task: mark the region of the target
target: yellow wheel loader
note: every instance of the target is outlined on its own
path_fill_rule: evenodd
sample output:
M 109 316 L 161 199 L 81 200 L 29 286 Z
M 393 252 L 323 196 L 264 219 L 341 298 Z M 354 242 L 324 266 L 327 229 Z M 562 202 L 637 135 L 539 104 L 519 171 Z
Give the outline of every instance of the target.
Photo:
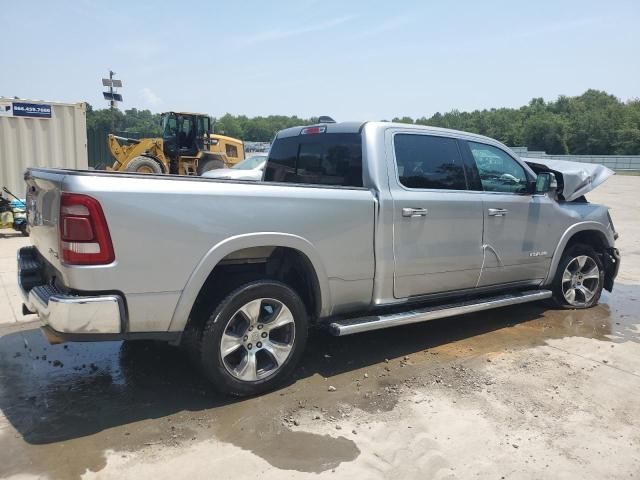
M 131 139 L 110 134 L 108 138 L 108 146 L 116 162 L 106 170 L 137 173 L 158 174 L 199 175 L 209 170 L 230 167 L 244 159 L 244 146 L 241 140 L 212 133 L 212 119 L 206 115 L 182 112 L 166 112 L 161 115 L 162 127 L 162 138 Z

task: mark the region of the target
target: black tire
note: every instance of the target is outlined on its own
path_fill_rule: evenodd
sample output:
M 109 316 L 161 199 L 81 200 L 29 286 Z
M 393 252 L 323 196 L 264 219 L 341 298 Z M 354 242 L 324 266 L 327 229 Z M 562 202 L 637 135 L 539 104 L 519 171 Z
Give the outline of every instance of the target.
M 149 157 L 142 156 L 138 156 L 129 162 L 125 170 L 127 172 L 135 173 L 152 174 L 159 174 L 163 173 L 161 165 L 156 161 Z
M 197 173 L 199 176 L 208 171 L 218 169 L 225 168 L 225 164 L 222 160 L 218 159 L 202 159 L 198 161 Z
M 591 246 L 584 244 L 575 244 L 568 247 L 563 254 L 557 269 L 553 283 L 553 298 L 558 306 L 569 309 L 584 309 L 592 307 L 598 304 L 604 284 L 605 270 L 601 258 Z M 570 301 L 571 295 L 566 293 L 570 290 L 574 290 L 574 301 Z M 588 277 L 584 274 L 593 271 L 594 266 L 599 270 Z M 581 269 L 578 260 L 588 258 Z M 592 292 L 592 296 L 587 295 L 583 291 Z M 566 277 L 564 271 L 568 272 Z
M 280 282 L 268 280 L 259 280 L 244 285 L 234 290 L 215 306 L 202 328 L 198 344 L 198 355 L 203 372 L 219 391 L 236 396 L 250 396 L 272 390 L 283 384 L 289 377 L 298 363 L 307 342 L 309 321 L 305 306 L 298 294 L 288 286 Z M 260 333 L 258 326 L 252 332 L 248 322 L 244 331 L 230 333 L 237 323 L 241 323 L 248 317 L 239 310 L 258 300 L 257 326 L 261 323 L 264 327 Z M 238 365 L 246 365 L 251 354 L 256 359 L 254 364 L 255 378 L 250 380 L 240 379 L 232 373 L 234 360 L 238 357 Z M 245 343 L 223 358 L 221 351 L 223 335 L 227 338 L 231 336 Z M 278 363 L 270 348 L 275 345 L 285 345 L 289 352 L 285 360 Z M 275 328 L 267 333 L 266 328 L 270 321 L 277 322 L 279 318 L 284 317 L 291 313 L 292 320 L 284 326 Z M 281 343 L 275 340 L 275 335 L 286 333 L 286 339 Z M 271 370 L 265 368 L 261 373 L 257 366 L 275 364 Z M 272 304 L 285 305 L 289 312 L 281 307 L 272 308 Z
M 26 224 L 26 221 L 16 226 L 15 222 L 14 224 L 14 228 L 15 230 L 20 232 L 22 236 L 28 237 L 29 235 L 27 222 Z

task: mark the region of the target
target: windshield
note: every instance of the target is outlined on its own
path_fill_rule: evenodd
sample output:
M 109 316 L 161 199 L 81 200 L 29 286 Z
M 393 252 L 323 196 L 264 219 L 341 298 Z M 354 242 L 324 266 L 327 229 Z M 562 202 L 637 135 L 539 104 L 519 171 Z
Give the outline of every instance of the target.
M 245 159 L 234 166 L 232 168 L 240 170 L 249 170 L 257 168 L 262 166 L 267 159 L 267 155 L 260 155 L 258 156 L 253 156 Z

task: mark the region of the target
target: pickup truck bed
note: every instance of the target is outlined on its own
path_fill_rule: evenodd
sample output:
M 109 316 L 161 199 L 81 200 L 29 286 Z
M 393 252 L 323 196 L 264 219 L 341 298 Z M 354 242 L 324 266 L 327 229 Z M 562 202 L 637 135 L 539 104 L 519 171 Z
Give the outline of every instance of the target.
M 78 171 L 33 169 L 27 177 L 32 205 L 30 236 L 42 259 L 55 270 L 57 281 L 69 289 L 94 292 L 116 292 L 126 298 L 128 316 L 124 321 L 126 332 L 145 332 L 182 331 L 199 289 L 220 259 L 236 251 L 271 245 L 301 249 L 317 262 L 320 257 L 327 259 L 318 268 L 326 298 L 319 314 L 326 316 L 334 313 L 332 305 L 348 294 L 352 305 L 369 305 L 371 298 L 374 266 L 373 243 L 375 200 L 370 190 L 363 188 L 331 188 L 331 198 L 326 197 L 327 187 L 308 188 L 303 186 L 258 184 L 238 181 L 218 181 L 201 177 L 160 176 Z M 108 221 L 116 259 L 111 265 L 66 267 L 60 259 L 58 222 L 60 194 L 65 191 L 89 194 L 99 202 Z M 185 302 L 190 305 L 181 312 L 175 310 Z M 264 255 L 264 252 L 249 252 L 248 255 Z

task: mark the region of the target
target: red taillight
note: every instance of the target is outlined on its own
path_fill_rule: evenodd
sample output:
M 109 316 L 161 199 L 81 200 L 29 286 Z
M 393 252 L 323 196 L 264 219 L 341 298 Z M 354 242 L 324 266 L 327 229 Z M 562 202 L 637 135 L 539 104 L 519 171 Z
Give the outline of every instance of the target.
M 60 247 L 62 261 L 68 264 L 83 265 L 99 265 L 113 263 L 115 256 L 105 216 L 98 201 L 90 196 L 63 192 L 61 195 L 59 228 L 60 232 Z

